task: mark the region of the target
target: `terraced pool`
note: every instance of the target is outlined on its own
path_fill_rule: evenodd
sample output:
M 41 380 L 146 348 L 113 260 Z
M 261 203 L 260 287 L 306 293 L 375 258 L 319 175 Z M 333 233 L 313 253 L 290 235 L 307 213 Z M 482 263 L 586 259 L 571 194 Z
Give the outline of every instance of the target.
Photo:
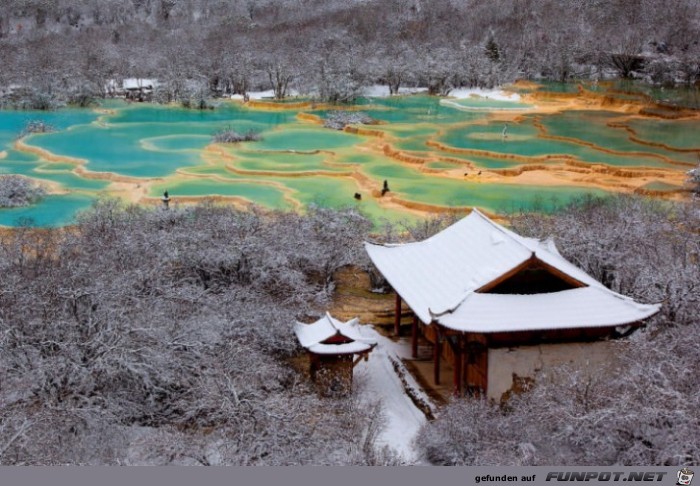
M 376 221 L 418 218 L 430 212 L 477 206 L 496 213 L 526 208 L 547 209 L 582 194 L 637 190 L 658 195 L 677 195 L 686 171 L 697 163 L 700 147 L 696 134 L 700 128 L 700 116 L 692 113 L 671 121 L 643 116 L 639 110 L 616 110 L 586 102 L 543 101 L 542 97 L 524 95 L 520 101 L 480 98 L 452 100 L 420 95 L 361 100 L 356 107 L 374 118 L 377 124 L 348 127 L 345 131 L 326 129 L 320 122 L 328 115 L 329 107 L 281 105 L 277 109 L 257 108 L 225 100 L 214 110 L 194 111 L 168 106 L 126 104 L 112 101 L 98 110 L 65 109 L 54 113 L 0 111 L 0 174 L 22 174 L 48 185 L 51 195 L 32 207 L 0 210 L 0 226 L 69 224 L 78 212 L 106 192 L 134 202 L 154 202 L 167 189 L 175 204 L 209 196 L 244 203 L 252 202 L 271 209 L 302 209 L 310 204 L 356 207 Z M 260 133 L 261 141 L 219 145 L 212 143 L 212 134 L 225 128 Z M 42 120 L 57 130 L 17 138 L 30 120 Z M 386 179 L 391 191 L 382 196 L 380 191 Z

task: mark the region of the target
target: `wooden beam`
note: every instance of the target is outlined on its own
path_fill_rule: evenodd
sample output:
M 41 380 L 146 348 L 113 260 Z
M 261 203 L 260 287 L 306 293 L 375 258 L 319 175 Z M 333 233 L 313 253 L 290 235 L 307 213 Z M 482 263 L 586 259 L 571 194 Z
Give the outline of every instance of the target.
M 488 361 L 489 349 L 490 348 L 486 347 L 483 353 L 483 357 L 482 366 L 485 378 L 483 389 L 483 393 L 484 399 L 488 397 L 489 380 L 488 369 Z
M 460 397 L 462 393 L 462 336 L 458 336 L 456 345 L 454 348 L 454 360 L 453 391 L 453 395 L 456 397 Z
M 395 309 L 394 330 L 394 334 L 398 337 L 400 332 L 401 312 L 401 296 L 396 292 Z
M 461 373 L 462 381 L 461 385 L 462 395 L 466 394 L 469 390 L 468 376 L 469 358 L 468 349 L 466 345 L 466 336 L 463 336 L 461 346 L 462 344 L 462 354 Z
M 440 328 L 436 323 L 436 336 L 434 345 L 433 350 L 434 372 L 434 381 L 435 385 L 440 385 L 440 365 L 441 343 L 441 335 Z
M 471 395 L 476 396 L 487 396 L 488 382 L 488 347 L 489 343 L 486 335 L 481 333 L 466 333 L 465 338 L 465 358 L 464 375 L 466 387 L 466 391 Z
M 418 332 L 419 334 L 418 319 L 414 312 L 412 323 L 411 347 L 411 355 L 414 359 L 418 357 Z

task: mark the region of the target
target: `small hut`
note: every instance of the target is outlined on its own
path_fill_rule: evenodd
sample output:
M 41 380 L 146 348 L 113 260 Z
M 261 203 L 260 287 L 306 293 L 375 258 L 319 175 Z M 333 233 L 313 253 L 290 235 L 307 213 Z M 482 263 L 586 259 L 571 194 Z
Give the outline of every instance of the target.
M 154 91 L 157 85 L 157 81 L 152 79 L 128 78 L 123 80 L 122 88 L 125 94 L 126 100 L 139 101 L 149 101 L 152 97 Z
M 353 367 L 362 359 L 367 359 L 370 352 L 376 345 L 376 340 L 363 336 L 358 318 L 345 322 L 338 321 L 327 312 L 326 315 L 314 323 L 308 324 L 297 322 L 294 329 L 300 343 L 309 353 L 311 378 L 317 385 L 322 394 L 348 394 L 352 388 Z

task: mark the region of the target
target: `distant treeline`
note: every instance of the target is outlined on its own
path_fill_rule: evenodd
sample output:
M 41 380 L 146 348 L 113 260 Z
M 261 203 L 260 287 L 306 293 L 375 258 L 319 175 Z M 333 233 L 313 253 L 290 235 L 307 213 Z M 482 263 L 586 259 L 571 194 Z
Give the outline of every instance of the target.
M 188 100 L 214 95 L 245 94 L 248 90 L 273 89 L 276 97 L 283 98 L 293 90 L 329 101 L 348 101 L 357 95 L 360 86 L 381 83 L 395 93 L 402 86 L 427 86 L 433 94 L 446 94 L 456 86 L 491 86 L 521 78 L 541 78 L 563 81 L 573 78 L 640 78 L 662 85 L 695 85 L 700 75 L 700 11 L 695 0 L 623 0 L 593 1 L 569 0 L 505 0 L 494 2 L 471 0 L 91 0 L 5 0 L 0 7 L 0 84 L 9 96 L 36 101 L 37 107 L 50 107 L 50 100 L 87 104 L 93 98 L 111 95 L 110 81 L 133 77 L 158 79 L 160 84 L 153 96 L 159 101 Z

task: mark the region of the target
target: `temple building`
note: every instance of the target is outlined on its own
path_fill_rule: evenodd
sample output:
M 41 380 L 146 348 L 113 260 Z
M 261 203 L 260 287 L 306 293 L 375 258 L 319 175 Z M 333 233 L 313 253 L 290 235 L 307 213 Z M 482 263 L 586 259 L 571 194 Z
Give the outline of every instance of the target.
M 498 224 L 474 208 L 471 214 L 437 234 L 423 241 L 404 244 L 365 244 L 369 257 L 396 292 L 395 330 L 398 335 L 403 300 L 413 313 L 411 340 L 413 357 L 417 357 L 419 341 L 432 346 L 433 381 L 440 385 L 441 366 L 450 370 L 454 395 L 486 395 L 497 400 L 506 389 L 492 385 L 499 368 L 507 359 L 506 353 L 521 348 L 539 346 L 537 360 L 547 363 L 546 346 L 555 349 L 557 344 L 588 342 L 623 334 L 659 311 L 660 305 L 642 304 L 609 289 L 561 256 L 551 240 L 543 241 L 522 237 Z M 566 355 L 560 345 L 558 353 Z
M 352 388 L 353 368 L 362 359 L 367 359 L 370 352 L 377 344 L 374 339 L 364 336 L 357 318 L 344 322 L 337 320 L 327 313 L 324 317 L 313 323 L 307 324 L 299 322 L 295 324 L 294 330 L 300 343 L 309 353 L 311 378 L 317 385 L 321 393 L 325 395 L 340 395 L 349 393 Z

